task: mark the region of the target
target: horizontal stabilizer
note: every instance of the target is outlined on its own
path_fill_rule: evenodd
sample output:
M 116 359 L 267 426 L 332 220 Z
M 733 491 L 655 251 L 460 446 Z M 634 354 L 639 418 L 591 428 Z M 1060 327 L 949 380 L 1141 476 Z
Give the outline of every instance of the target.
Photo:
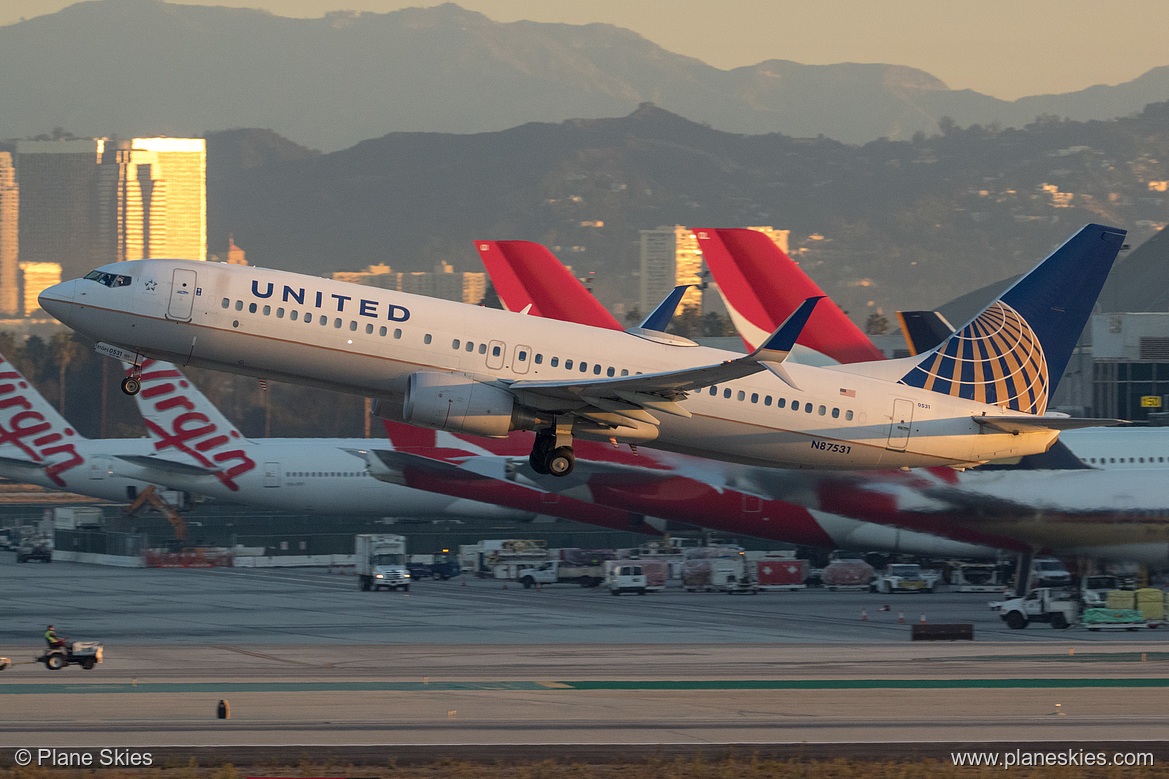
M 218 470 L 189 463 L 177 461 L 159 457 L 146 455 L 117 455 L 117 459 L 142 467 L 176 474 L 194 476 L 207 476 L 214 475 Z
M 1124 420 L 1100 418 L 1057 417 L 1039 416 L 1028 417 L 1020 416 L 974 416 L 974 421 L 984 427 L 1007 433 L 1027 433 L 1043 431 L 1060 431 L 1094 427 L 1108 427 L 1129 424 Z
M 12 467 L 34 469 L 42 468 L 48 464 L 47 462 L 39 462 L 22 459 L 6 457 L 0 457 L 0 465 Z

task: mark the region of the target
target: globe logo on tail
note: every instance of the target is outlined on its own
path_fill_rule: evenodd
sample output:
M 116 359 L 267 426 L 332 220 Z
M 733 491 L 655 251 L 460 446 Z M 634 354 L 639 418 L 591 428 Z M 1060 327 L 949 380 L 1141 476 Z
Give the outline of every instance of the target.
M 1046 410 L 1049 382 L 1047 364 L 1040 342 L 1034 331 L 1017 311 L 1000 300 L 993 303 L 978 317 L 931 352 L 901 380 L 902 384 L 1028 413 L 1041 414 Z

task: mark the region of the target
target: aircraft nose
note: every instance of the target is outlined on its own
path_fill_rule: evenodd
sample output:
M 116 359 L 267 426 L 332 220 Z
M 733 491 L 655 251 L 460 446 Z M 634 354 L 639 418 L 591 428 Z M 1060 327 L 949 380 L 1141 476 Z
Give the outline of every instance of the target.
M 76 292 L 77 280 L 69 280 L 48 287 L 39 294 L 38 299 L 41 308 L 60 321 L 67 324 L 67 319 L 73 305 Z

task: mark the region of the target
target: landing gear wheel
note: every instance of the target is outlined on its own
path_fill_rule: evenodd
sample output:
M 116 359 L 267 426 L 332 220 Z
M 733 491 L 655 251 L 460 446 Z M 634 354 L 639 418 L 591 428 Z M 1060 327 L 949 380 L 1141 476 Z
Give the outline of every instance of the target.
M 141 387 L 139 378 L 130 376 L 123 379 L 121 383 L 121 389 L 126 395 L 133 396 L 138 394 Z
M 548 471 L 553 475 L 559 477 L 567 476 L 573 471 L 575 464 L 575 457 L 572 448 L 566 446 L 557 448 L 551 452 L 547 462 Z
M 555 446 L 555 437 L 548 435 L 537 435 L 529 459 L 529 464 L 536 473 L 542 475 L 549 475 L 550 471 L 548 465 L 548 461 L 551 453 Z

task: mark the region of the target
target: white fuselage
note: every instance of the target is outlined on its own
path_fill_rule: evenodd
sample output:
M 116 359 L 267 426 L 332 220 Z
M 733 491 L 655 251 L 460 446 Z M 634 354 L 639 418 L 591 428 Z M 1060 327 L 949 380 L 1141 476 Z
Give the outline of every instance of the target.
M 58 318 L 85 336 L 153 357 L 380 398 L 384 415 L 390 416 L 404 397 L 410 374 L 427 371 L 462 374 L 483 382 L 591 380 L 719 364 L 737 355 L 704 347 L 664 344 L 633 335 L 278 271 L 177 260 L 147 260 L 106 265 L 101 270 L 132 277 L 133 283 L 115 289 L 87 279 L 65 282 L 42 293 L 42 304 Z M 662 414 L 659 426 L 619 427 L 599 435 L 723 460 L 769 466 L 855 469 L 968 463 L 1045 451 L 1055 439 L 1055 432 L 998 433 L 975 424 L 973 416 L 1001 414 L 1000 408 L 895 383 L 908 367 L 890 363 L 826 368 L 784 364 L 794 387 L 766 371 L 692 392 L 682 404 L 693 418 Z M 520 403 L 540 402 L 517 390 Z

